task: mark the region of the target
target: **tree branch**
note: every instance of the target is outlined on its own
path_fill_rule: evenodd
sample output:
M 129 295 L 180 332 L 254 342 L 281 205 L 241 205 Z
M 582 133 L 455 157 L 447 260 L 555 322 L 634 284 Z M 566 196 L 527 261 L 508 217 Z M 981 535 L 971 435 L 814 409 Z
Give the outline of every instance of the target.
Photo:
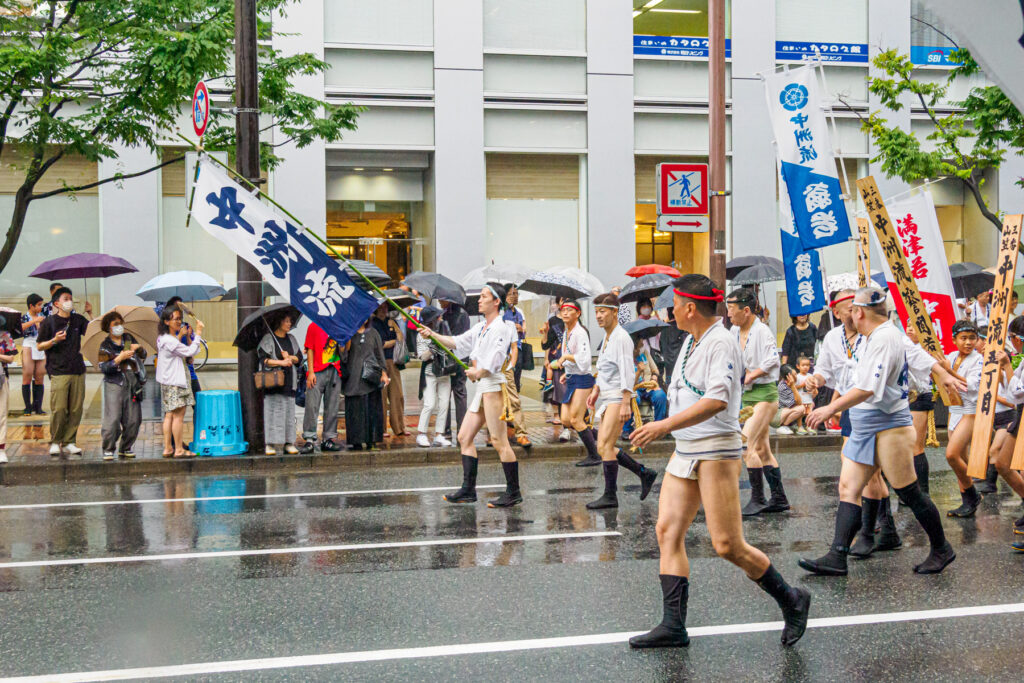
M 142 176 L 177 162 L 184 160 L 185 156 L 180 156 L 160 163 L 144 170 L 128 174 L 116 174 L 108 178 L 102 179 L 95 182 L 73 187 L 65 187 L 50 191 L 31 195 L 30 199 L 32 201 L 46 198 L 60 194 L 77 192 L 93 188 L 108 183 Z
M 912 16 L 911 19 L 920 23 L 932 29 L 945 38 L 957 49 L 961 49 L 957 42 L 953 38 L 943 31 L 934 25 L 921 19 L 917 17 Z

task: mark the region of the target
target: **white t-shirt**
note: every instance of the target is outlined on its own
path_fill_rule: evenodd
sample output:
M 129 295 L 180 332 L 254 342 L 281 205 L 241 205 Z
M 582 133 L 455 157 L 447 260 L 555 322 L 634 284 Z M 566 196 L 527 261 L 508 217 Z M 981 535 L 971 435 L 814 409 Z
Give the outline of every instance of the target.
M 468 358 L 472 361 L 476 361 L 476 367 L 488 371 L 497 380 L 504 383 L 504 377 L 501 368 L 508 356 L 511 343 L 515 340 L 514 327 L 500 318 L 496 318 L 489 323 L 483 321 L 479 322 L 466 332 L 455 337 L 456 345 L 456 355 L 461 358 Z
M 802 403 L 806 405 L 809 404 L 813 404 L 814 400 L 810 392 L 799 387 L 798 391 Z M 809 374 L 798 373 L 796 379 L 797 386 L 800 387 L 810 376 Z
M 621 325 L 617 325 L 611 333 L 605 337 L 600 349 L 597 364 L 597 383 L 601 392 L 612 392 L 633 391 L 635 376 L 635 369 L 633 356 L 634 344 L 631 338 Z
M 866 346 L 866 339 L 858 333 L 851 342 L 847 342 L 846 329 L 841 324 L 827 333 L 822 342 L 814 372 L 824 378 L 826 386 L 835 389 L 840 395 L 844 394 L 852 388 L 854 372 L 860 355 Z
M 563 362 L 562 367 L 566 375 L 582 375 L 592 373 L 592 362 L 589 335 L 578 322 L 571 332 L 567 332 L 563 337 L 561 351 L 562 355 L 574 355 L 575 361 Z
M 1004 396 L 1007 400 L 1019 405 L 1024 402 L 1024 362 L 1022 362 L 1014 372 L 1012 376 Z
M 962 406 L 950 406 L 949 411 L 964 414 L 974 414 L 976 411 L 978 395 L 982 375 L 983 359 L 980 353 L 973 351 L 961 361 L 959 367 L 955 364 L 960 357 L 960 351 L 954 351 L 947 355 L 947 359 L 956 372 L 966 380 L 967 388 L 966 392 L 961 392 Z
M 753 381 L 751 385 L 770 384 L 775 384 L 779 381 L 780 367 L 780 362 L 776 339 L 770 328 L 758 319 L 755 319 L 746 337 L 746 342 L 741 351 L 743 362 L 743 372 L 760 369 L 767 372 Z M 739 342 L 740 336 L 740 326 L 733 326 L 731 330 L 735 339 Z
M 690 336 L 683 346 L 677 359 L 668 389 L 669 408 L 670 414 L 678 414 L 696 403 L 702 398 L 718 400 L 727 404 L 726 408 L 702 423 L 671 432 L 677 441 L 686 441 L 716 436 L 738 435 L 740 431 L 738 417 L 742 401 L 742 355 L 735 336 L 726 329 L 719 319 L 696 344 Z M 695 393 L 691 386 L 704 394 Z
M 854 410 L 877 410 L 890 414 L 909 408 L 908 394 L 911 368 L 918 372 L 927 362 L 930 369 L 936 362 L 923 349 L 911 343 L 904 333 L 889 320 L 877 327 L 867 339 L 867 346 L 857 365 L 853 378 L 853 388 L 872 392 L 873 397 L 853 407 Z

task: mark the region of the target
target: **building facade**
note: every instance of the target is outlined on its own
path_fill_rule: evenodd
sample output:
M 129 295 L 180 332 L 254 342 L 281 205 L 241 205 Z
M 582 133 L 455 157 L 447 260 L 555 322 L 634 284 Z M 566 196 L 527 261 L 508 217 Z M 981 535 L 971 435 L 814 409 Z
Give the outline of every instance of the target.
M 298 84 L 304 92 L 332 103 L 352 102 L 364 107 L 357 129 L 339 143 L 280 148 L 284 162 L 268 179 L 273 196 L 345 255 L 372 260 L 398 278 L 415 269 L 437 270 L 456 278 L 485 263 L 517 263 L 536 268 L 568 264 L 590 271 L 607 284 L 619 283 L 632 265 L 658 262 L 693 271 L 707 270 L 708 234 L 656 231 L 654 166 L 667 161 L 706 162 L 708 153 L 707 0 L 303 0 L 274 22 L 279 48 L 318 54 L 331 66 L 326 73 Z M 869 57 L 892 47 L 914 56 L 920 78 L 940 80 L 947 74 L 950 42 L 923 0 L 730 0 L 727 4 L 728 257 L 755 253 L 780 256 L 775 153 L 760 74 L 785 65 L 795 66 L 816 47 L 824 56 L 826 93 L 850 108 L 835 114 L 834 143 L 849 181 L 872 172 L 887 197 L 909 189 L 871 164 L 872 150 L 858 120 L 877 104 L 868 92 Z M 157 272 L 184 269 L 205 271 L 229 287 L 234 285 L 235 256 L 197 227 L 185 228 L 185 169 L 179 164 L 123 184 L 34 203 L 14 261 L 0 276 L 0 297 L 12 304 L 47 285 L 26 275 L 44 259 L 78 251 L 104 251 L 129 258 L 142 272 L 91 285 L 90 296 L 101 306 L 132 302 L 136 287 Z M 997 234 L 954 182 L 932 185 L 951 261 L 993 262 Z M 125 149 L 117 160 L 96 165 L 70 159 L 51 178 L 89 178 L 141 168 L 158 160 L 149 150 Z M 1017 211 L 1024 201 L 1016 180 L 1024 175 L 1024 163 L 1014 158 L 989 176 L 986 191 L 990 206 Z M 210 323 L 215 355 L 229 355 L 234 322 L 233 303 L 198 304 Z M 832 274 L 855 269 L 854 249 L 841 245 L 824 250 L 825 269 Z M 889 118 L 924 138 L 932 128 L 923 111 L 909 107 Z M 14 177 L 0 179 L 0 207 L 13 205 Z M 166 153 L 181 149 L 168 134 Z

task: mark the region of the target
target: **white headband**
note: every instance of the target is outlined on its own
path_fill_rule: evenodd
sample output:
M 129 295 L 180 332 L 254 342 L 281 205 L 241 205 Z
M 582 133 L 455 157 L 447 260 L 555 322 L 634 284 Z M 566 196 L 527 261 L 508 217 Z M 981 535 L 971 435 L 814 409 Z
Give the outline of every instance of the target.
M 605 308 L 617 310 L 620 307 L 615 305 L 607 304 L 594 304 L 595 309 L 596 308 Z

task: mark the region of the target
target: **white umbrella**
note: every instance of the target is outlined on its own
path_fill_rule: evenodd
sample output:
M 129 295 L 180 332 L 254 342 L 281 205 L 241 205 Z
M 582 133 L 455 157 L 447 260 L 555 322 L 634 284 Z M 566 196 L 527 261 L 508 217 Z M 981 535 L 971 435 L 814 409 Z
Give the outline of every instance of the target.
M 517 286 L 528 279 L 535 273 L 536 269 L 529 268 L 518 264 L 492 264 L 471 270 L 461 281 L 462 286 L 467 289 L 481 289 L 486 282 L 515 283 Z
M 607 291 L 602 282 L 595 276 L 588 272 L 576 267 L 566 266 L 557 266 L 545 270 L 544 272 L 556 274 L 565 276 L 586 286 L 591 292 L 590 296 L 595 296 L 603 292 Z
M 859 274 L 855 271 L 837 274 L 828 277 L 826 283 L 827 291 L 831 292 L 846 289 L 855 289 L 859 288 Z M 870 278 L 874 280 L 873 284 L 878 284 L 879 279 L 883 278 L 882 274 L 878 271 L 873 271 Z

